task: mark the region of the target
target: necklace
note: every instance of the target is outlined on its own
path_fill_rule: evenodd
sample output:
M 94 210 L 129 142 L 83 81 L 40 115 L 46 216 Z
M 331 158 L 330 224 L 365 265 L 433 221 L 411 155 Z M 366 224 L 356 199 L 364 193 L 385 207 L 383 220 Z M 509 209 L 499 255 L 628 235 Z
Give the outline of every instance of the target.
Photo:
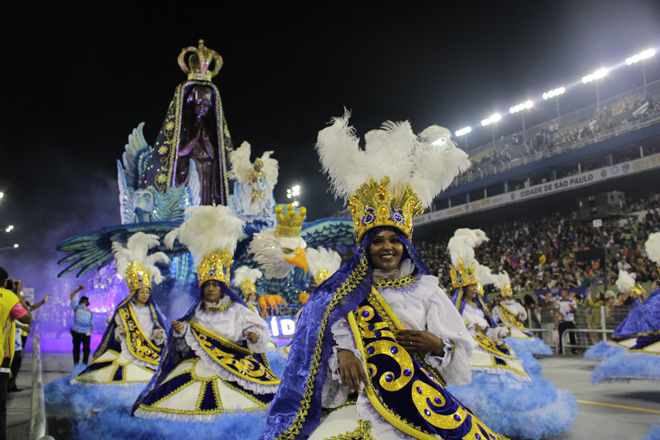
M 234 304 L 233 300 L 230 300 L 228 303 L 222 306 L 216 307 L 209 307 L 205 305 L 203 307 L 205 312 L 215 313 L 218 312 L 222 312 L 226 310 Z
M 417 280 L 417 277 L 411 274 L 400 278 L 390 279 L 386 279 L 374 282 L 374 287 L 379 288 L 392 288 L 397 289 L 408 286 Z

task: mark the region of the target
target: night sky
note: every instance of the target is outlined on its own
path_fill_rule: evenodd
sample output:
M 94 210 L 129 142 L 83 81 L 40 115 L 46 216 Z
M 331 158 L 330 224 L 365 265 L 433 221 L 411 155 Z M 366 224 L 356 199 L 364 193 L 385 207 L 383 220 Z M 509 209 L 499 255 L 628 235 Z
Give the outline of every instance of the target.
M 58 271 L 56 244 L 69 237 L 119 223 L 116 159 L 120 159 L 130 131 L 144 121 L 147 142 L 153 144 L 176 86 L 186 78 L 175 61 L 182 48 L 196 45 L 199 38 L 224 58 L 224 65 L 214 82 L 219 88 L 234 147 L 246 140 L 252 144 L 254 157 L 272 149 L 281 169 L 275 199 L 284 203 L 286 188 L 302 185 L 301 204 L 308 207 L 308 221 L 325 217 L 343 208 L 327 191 L 328 186 L 313 149 L 318 131 L 347 106 L 360 136 L 387 120 L 410 120 L 417 133 L 433 123 L 454 131 L 467 125 L 474 127 L 468 141 L 471 148 L 490 141 L 490 129 L 480 128 L 480 121 L 497 111 L 506 116 L 497 129 L 498 136 L 520 130 L 520 119 L 507 114 L 509 107 L 532 98 L 537 104 L 528 116 L 528 127 L 554 116 L 554 104 L 538 102 L 543 92 L 580 81 L 581 77 L 598 69 L 620 63 L 627 57 L 651 47 L 660 49 L 660 3 L 651 1 L 570 1 L 464 2 L 311 2 L 302 8 L 279 2 L 265 7 L 256 2 L 106 2 L 86 2 L 92 6 L 76 8 L 55 2 L 45 8 L 24 1 L 3 6 L 1 31 L 4 45 L 2 69 L 3 96 L 0 136 L 3 170 L 0 174 L 0 190 L 6 193 L 0 204 L 0 248 L 19 242 L 19 250 L 0 251 L 0 265 L 28 286 L 36 286 L 39 299 L 53 286 Z M 641 68 L 623 66 L 602 82 L 601 99 L 642 85 Z M 568 89 L 560 102 L 563 113 L 596 103 L 594 87 L 580 84 Z M 647 61 L 647 78 L 660 79 L 659 61 Z M 10 224 L 16 228 L 10 233 L 1 232 Z

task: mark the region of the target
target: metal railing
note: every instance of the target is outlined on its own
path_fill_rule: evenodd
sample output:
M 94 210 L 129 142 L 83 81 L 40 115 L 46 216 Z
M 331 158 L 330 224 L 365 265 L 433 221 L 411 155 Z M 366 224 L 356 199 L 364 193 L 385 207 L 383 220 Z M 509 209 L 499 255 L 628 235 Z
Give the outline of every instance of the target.
M 566 329 L 561 336 L 562 348 L 562 354 L 566 354 L 566 349 L 569 348 L 571 349 L 576 348 L 588 348 L 592 346 L 588 344 L 577 344 L 573 345 L 571 344 L 567 344 L 567 339 L 570 335 L 570 333 L 574 333 L 578 334 L 583 333 L 601 333 L 605 335 L 613 333 L 613 330 L 587 329 Z
M 44 397 L 44 385 L 42 381 L 42 364 L 39 333 L 35 330 L 33 334 L 33 347 L 32 360 L 33 364 L 32 379 L 31 414 L 29 437 L 30 440 L 54 440 L 53 437 L 46 435 L 47 431 L 47 422 Z

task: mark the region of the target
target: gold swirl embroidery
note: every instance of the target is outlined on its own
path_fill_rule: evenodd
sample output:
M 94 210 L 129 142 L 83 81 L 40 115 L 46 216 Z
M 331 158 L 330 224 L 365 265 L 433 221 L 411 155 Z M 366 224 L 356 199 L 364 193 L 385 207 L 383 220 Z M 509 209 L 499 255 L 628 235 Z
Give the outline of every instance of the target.
M 411 372 L 414 368 L 412 360 L 406 350 L 395 342 L 384 340 L 380 340 L 366 345 L 365 350 L 367 359 L 379 355 L 385 355 L 391 357 L 400 366 L 401 376 L 395 379 L 395 374 L 390 371 L 383 372 L 379 379 L 379 383 L 382 388 L 391 392 L 398 391 L 408 384 L 412 378 Z M 407 371 L 408 376 L 404 375 Z
M 447 402 L 443 395 L 434 388 L 418 380 L 413 383 L 411 391 L 411 395 L 413 402 L 419 413 L 424 419 L 432 425 L 440 428 L 449 430 L 456 429 L 464 423 L 468 412 L 460 405 L 455 413 L 447 415 L 439 414 L 434 411 L 435 408 L 441 409 Z
M 127 332 L 126 339 L 129 350 L 134 357 L 144 362 L 154 365 L 159 365 L 161 348 L 157 347 L 149 340 L 145 336 L 143 331 L 140 326 L 138 321 L 134 315 L 133 306 L 129 303 L 126 307 L 120 308 L 119 313 L 123 325 Z
M 411 274 L 404 277 L 393 279 L 386 279 L 374 282 L 373 286 L 377 288 L 392 288 L 397 289 L 401 288 L 406 287 L 417 281 L 418 277 Z
M 481 332 L 479 332 L 474 338 L 482 348 L 489 352 L 499 356 L 511 359 L 516 359 L 515 356 L 508 355 L 501 351 L 499 346 L 498 346 Z M 508 348 L 506 345 L 502 344 L 501 347 L 506 349 Z
M 368 265 L 366 257 L 363 256 L 360 261 L 357 267 L 342 284 L 337 290 L 333 298 L 329 303 L 324 314 L 316 339 L 315 351 L 312 359 L 310 371 L 305 384 L 305 391 L 298 411 L 290 427 L 276 438 L 280 439 L 293 440 L 300 432 L 309 411 L 315 379 L 319 366 L 322 350 L 323 335 L 327 326 L 329 313 L 345 296 L 353 290 L 363 281 L 367 271 Z
M 196 324 L 192 323 L 191 328 L 195 337 L 204 351 L 216 361 L 220 365 L 229 371 L 242 377 L 246 380 L 266 385 L 276 385 L 280 383 L 280 379 L 275 376 L 267 367 L 263 365 L 253 356 L 253 352 L 244 348 L 231 343 L 218 336 Z M 235 346 L 231 348 L 241 348 L 240 353 L 248 355 L 238 360 L 234 354 L 226 352 L 217 347 L 213 343 L 213 339 L 224 343 L 225 346 Z
M 376 338 L 376 332 L 381 331 L 380 336 L 395 339 L 394 334 L 389 330 L 386 322 L 373 323 L 369 323 L 375 315 L 373 307 L 367 306 L 360 307 L 356 313 L 358 317 L 358 324 L 361 328 L 362 336 L 368 338 Z
M 226 310 L 231 307 L 234 303 L 235 302 L 231 299 L 228 303 L 222 306 L 216 307 L 208 307 L 204 304 L 203 309 L 205 312 L 213 313 L 222 312 Z

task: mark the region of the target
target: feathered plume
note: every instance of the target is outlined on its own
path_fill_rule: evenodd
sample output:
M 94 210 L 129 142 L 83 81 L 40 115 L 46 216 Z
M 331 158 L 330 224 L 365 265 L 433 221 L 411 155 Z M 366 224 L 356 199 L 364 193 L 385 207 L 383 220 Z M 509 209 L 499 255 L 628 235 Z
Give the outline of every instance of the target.
M 651 233 L 649 237 L 645 244 L 645 248 L 648 255 L 650 259 L 660 266 L 660 233 Z
M 427 127 L 419 136 L 415 135 L 408 121 L 396 123 L 389 121 L 385 122 L 381 129 L 370 131 L 365 136 L 365 150 L 360 149 L 359 140 L 353 127 L 348 126 L 349 112 L 345 111 L 344 116 L 332 119 L 332 125 L 319 132 L 316 148 L 319 155 L 323 170 L 330 177 L 332 190 L 336 197 L 346 200 L 363 184 L 373 178 L 379 181 L 385 176 L 389 176 L 392 187 L 410 184 L 413 190 L 427 207 L 434 197 L 449 185 L 457 174 L 469 168 L 470 162 L 466 153 L 456 147 L 455 143 L 450 140 L 450 133 L 447 129 L 436 126 Z
M 253 167 L 250 159 L 251 153 L 251 145 L 245 140 L 238 149 L 234 150 L 229 153 L 229 160 L 231 165 L 231 169 L 228 174 L 228 178 L 236 180 L 241 183 L 245 183 L 249 180 Z M 265 151 L 261 158 L 264 165 L 262 170 L 266 175 L 267 181 L 269 186 L 273 187 L 277 184 L 278 178 L 278 161 L 270 157 L 274 151 Z
M 172 249 L 175 239 L 186 246 L 195 258 L 195 264 L 200 265 L 205 256 L 215 251 L 226 249 L 231 255 L 235 251 L 238 239 L 243 231 L 244 221 L 234 216 L 230 208 L 222 205 L 214 206 L 198 206 L 186 208 L 185 215 L 190 217 L 180 227 L 167 234 L 164 241 L 167 247 Z
M 466 267 L 469 267 L 473 261 L 475 264 L 475 270 L 479 264 L 475 260 L 474 256 L 475 256 L 474 248 L 489 240 L 485 233 L 479 229 L 460 228 L 456 230 L 453 237 L 449 240 L 448 247 L 453 266 L 457 267 L 461 258 Z
M 141 232 L 138 232 L 129 237 L 125 248 L 120 242 L 113 242 L 112 247 L 115 258 L 115 263 L 117 271 L 122 277 L 126 277 L 126 272 L 130 262 L 137 262 L 143 265 L 152 277 L 155 284 L 159 284 L 164 279 L 155 263 L 161 263 L 168 264 L 170 261 L 166 254 L 162 252 L 157 252 L 147 256 L 149 249 L 156 247 L 160 244 L 158 236 Z
M 496 275 L 495 276 L 495 282 L 493 283 L 496 288 L 500 291 L 504 290 L 505 286 L 511 286 L 511 281 L 509 276 L 507 272 L 503 270 L 500 274 Z
M 622 292 L 631 292 L 635 286 L 635 279 L 629 273 L 624 270 L 620 269 L 618 277 L 616 283 L 617 288 Z
M 228 156 L 231 165 L 231 169 L 226 176 L 230 179 L 233 179 L 241 183 L 248 182 L 252 168 L 250 160 L 251 152 L 251 145 L 247 142 L 243 142 L 239 148 L 230 152 Z
M 499 275 L 493 274 L 489 268 L 480 264 L 475 261 L 475 271 L 477 279 L 482 286 L 493 284 L 497 286 L 497 284 L 499 281 Z
M 314 248 L 308 248 L 306 252 L 309 268 L 312 275 L 315 276 L 317 272 L 324 269 L 327 270 L 330 276 L 334 274 L 338 270 L 341 265 L 341 257 L 337 252 L 324 248 L 312 249 Z
M 234 277 L 231 284 L 235 287 L 240 288 L 242 282 L 246 279 L 250 281 L 254 284 L 259 279 L 263 276 L 262 272 L 258 269 L 251 269 L 246 266 L 241 266 L 234 271 Z

